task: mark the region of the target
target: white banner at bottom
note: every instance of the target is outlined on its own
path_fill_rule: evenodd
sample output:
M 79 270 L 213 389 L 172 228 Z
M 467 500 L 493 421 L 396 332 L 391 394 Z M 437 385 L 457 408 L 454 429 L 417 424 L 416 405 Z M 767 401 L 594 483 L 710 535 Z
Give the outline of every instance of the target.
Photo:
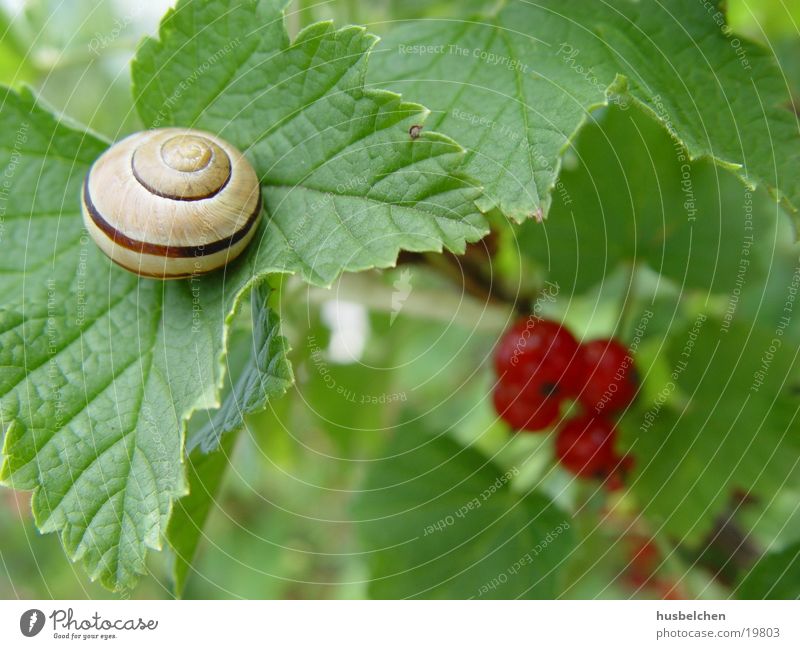
M 155 647 L 202 642 L 202 646 L 237 647 L 271 647 L 380 648 L 438 647 L 479 648 L 513 645 L 535 647 L 547 643 L 608 647 L 800 647 L 800 603 L 793 601 L 669 601 L 463 601 L 137 601 L 0 601 L 0 647 L 68 647 L 101 645 L 118 648 L 150 646 Z

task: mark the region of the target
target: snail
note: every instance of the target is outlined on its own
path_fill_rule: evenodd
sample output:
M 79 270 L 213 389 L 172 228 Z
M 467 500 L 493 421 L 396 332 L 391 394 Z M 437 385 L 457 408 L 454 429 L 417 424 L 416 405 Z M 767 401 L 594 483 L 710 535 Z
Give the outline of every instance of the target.
M 120 266 L 141 276 L 163 279 L 177 279 L 210 272 L 227 264 L 243 251 L 255 234 L 261 213 L 261 197 L 258 177 L 250 164 L 236 148 L 214 135 L 202 131 L 176 128 L 161 128 L 134 134 L 112 146 L 97 159 L 86 175 L 82 195 L 82 210 L 85 224 L 91 236 L 103 252 Z

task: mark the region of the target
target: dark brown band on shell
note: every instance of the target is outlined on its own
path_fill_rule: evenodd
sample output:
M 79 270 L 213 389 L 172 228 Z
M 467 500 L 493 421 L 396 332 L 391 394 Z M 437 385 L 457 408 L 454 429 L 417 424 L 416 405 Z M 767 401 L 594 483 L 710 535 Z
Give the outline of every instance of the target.
M 233 167 L 229 157 L 226 152 L 222 151 L 228 159 L 229 165 L 229 172 L 223 183 L 215 190 L 203 195 L 195 196 L 187 196 L 185 197 L 166 193 L 160 191 L 150 184 L 147 183 L 138 173 L 135 167 L 135 151 L 131 159 L 131 171 L 136 180 L 150 193 L 159 197 L 179 201 L 191 201 L 208 199 L 220 192 L 227 186 L 233 174 Z
M 180 258 L 203 257 L 227 249 L 247 235 L 259 216 L 262 205 L 261 194 L 259 190 L 255 208 L 243 227 L 228 237 L 210 243 L 194 246 L 171 246 L 140 241 L 129 237 L 116 229 L 100 214 L 92 201 L 89 188 L 90 169 L 85 178 L 83 191 L 86 210 L 94 223 L 101 230 L 117 245 L 141 253 L 163 257 Z

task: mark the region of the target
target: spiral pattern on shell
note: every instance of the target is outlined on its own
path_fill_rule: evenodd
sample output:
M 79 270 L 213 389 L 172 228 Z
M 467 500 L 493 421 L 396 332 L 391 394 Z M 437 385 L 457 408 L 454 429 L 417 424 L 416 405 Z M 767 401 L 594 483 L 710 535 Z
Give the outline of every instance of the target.
M 101 155 L 89 171 L 84 182 L 82 206 L 85 224 L 95 242 L 115 263 L 138 275 L 163 279 L 177 279 L 210 272 L 229 263 L 245 249 L 256 232 L 261 213 L 261 196 L 258 178 L 251 165 L 235 147 L 212 134 L 196 130 L 165 128 L 136 133 L 114 145 Z

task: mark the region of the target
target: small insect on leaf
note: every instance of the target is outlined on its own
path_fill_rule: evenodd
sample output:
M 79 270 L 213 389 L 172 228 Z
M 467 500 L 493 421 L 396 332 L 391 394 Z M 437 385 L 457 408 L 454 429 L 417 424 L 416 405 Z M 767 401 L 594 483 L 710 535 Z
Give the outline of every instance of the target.
M 413 141 L 419 138 L 421 132 L 423 127 L 420 125 L 412 125 L 409 130 L 409 135 Z

